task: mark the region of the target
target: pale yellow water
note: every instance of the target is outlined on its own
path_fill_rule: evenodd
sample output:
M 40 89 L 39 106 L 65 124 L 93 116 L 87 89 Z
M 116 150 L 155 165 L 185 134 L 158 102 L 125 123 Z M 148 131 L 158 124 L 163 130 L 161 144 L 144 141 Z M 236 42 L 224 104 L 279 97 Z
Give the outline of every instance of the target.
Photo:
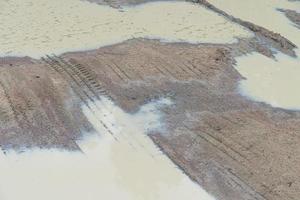
M 78 142 L 78 143 L 84 153 L 53 150 L 42 150 L 36 149 L 20 154 L 10 151 L 5 155 L 0 153 L 0 200 L 97 200 L 101 199 L 108 200 L 192 200 L 214 200 L 202 188 L 194 183 L 184 174 L 163 154 L 156 147 L 146 134 L 157 129 L 163 130 L 163 120 L 158 108 L 165 106 L 170 106 L 171 102 L 167 98 L 143 106 L 137 113 L 132 115 L 124 112 L 107 99 L 94 103 L 90 102 L 89 106 L 83 106 L 83 112 L 95 128 L 96 132 Z M 115 134 L 113 138 L 101 124 L 100 120 Z
M 237 58 L 237 70 L 248 80 L 243 80 L 240 85 L 240 89 L 244 95 L 248 95 L 252 99 L 265 102 L 274 106 L 289 109 L 300 109 L 300 93 L 298 92 L 300 84 L 300 50 L 296 49 L 297 58 L 293 58 L 279 53 L 276 56 L 276 60 L 265 57 L 257 53 L 255 53 Z M 300 30 L 282 13 L 277 10 L 277 8 L 290 9 L 300 12 L 300 2 L 292 2 L 285 0 L 253 0 L 249 1 L 233 0 L 208 0 L 217 7 L 234 16 L 267 28 L 272 31 L 279 33 L 300 47 Z
M 237 58 L 237 64 L 236 68 L 243 76 L 248 79 L 241 81 L 240 86 L 241 91 L 245 95 L 250 95 L 250 97 L 257 101 L 262 101 L 267 103 L 275 107 L 279 107 L 289 109 L 300 109 L 300 93 L 298 92 L 300 84 L 300 62 L 299 58 L 292 58 L 288 56 L 280 54 L 276 56 L 277 61 L 269 58 L 257 53 L 254 53 L 249 55 Z
M 253 35 L 242 27 L 227 20 L 213 12 L 204 8 L 199 5 L 185 2 L 154 2 L 131 7 L 125 7 L 119 10 L 106 6 L 99 5 L 85 1 L 75 0 L 7 0 L 0 0 L 0 56 L 30 56 L 36 58 L 52 53 L 58 54 L 69 51 L 92 49 L 107 45 L 118 43 L 134 38 L 147 38 L 160 39 L 163 41 L 175 42 L 208 43 L 232 43 L 236 41 L 236 37 L 252 37 Z

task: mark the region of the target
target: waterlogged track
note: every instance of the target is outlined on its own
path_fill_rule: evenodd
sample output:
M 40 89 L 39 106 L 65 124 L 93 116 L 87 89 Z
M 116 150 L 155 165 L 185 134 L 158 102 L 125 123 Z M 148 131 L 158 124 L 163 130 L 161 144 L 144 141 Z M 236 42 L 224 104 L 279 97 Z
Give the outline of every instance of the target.
M 99 99 L 99 94 L 107 96 L 107 92 L 100 84 L 96 79 L 93 73 L 87 68 L 79 64 L 72 64 L 55 55 L 51 56 L 47 55 L 46 58 L 42 58 L 42 60 L 46 63 L 53 69 L 62 75 L 62 76 L 67 77 L 73 81 L 77 88 L 75 91 L 79 93 L 84 93 L 79 96 L 83 99 L 85 97 L 92 101 L 95 97 L 95 99 Z M 85 95 L 84 97 L 82 96 Z
M 214 200 L 204 190 L 194 183 L 184 174 L 163 154 L 158 149 L 146 134 L 149 130 L 160 129 L 163 123 L 161 122 L 158 109 L 162 107 L 170 105 L 170 100 L 162 99 L 145 105 L 135 114 L 127 114 L 119 108 L 110 100 L 105 97 L 101 96 L 101 100 L 93 100 L 82 106 L 83 112 L 96 130 L 77 142 L 82 152 L 69 152 L 56 149 L 32 149 L 20 154 L 13 151 L 6 151 L 5 155 L 0 152 L 0 176 L 1 200 L 13 200 L 30 199 L 34 200 L 45 199 L 71 199 L 78 200 L 86 198 L 95 200 L 104 198 L 108 200 L 122 199 L 129 200 L 175 200 L 189 199 Z M 110 131 L 114 133 L 114 138 L 109 133 Z
M 65 61 L 61 58 L 54 55 L 52 57 L 48 55 L 46 57 L 41 59 L 46 63 L 53 69 L 65 78 L 69 79 L 69 83 L 71 83 L 71 87 L 73 90 L 84 104 L 92 113 L 93 111 L 90 105 L 96 106 L 97 109 L 101 109 L 97 105 L 93 103 L 95 99 L 96 100 L 100 100 L 99 94 L 104 95 L 109 98 L 105 90 L 100 85 L 96 80 L 93 74 L 88 69 L 84 67 L 79 64 L 71 64 Z M 108 133 L 114 136 L 114 134 L 100 118 L 99 123 L 105 128 Z

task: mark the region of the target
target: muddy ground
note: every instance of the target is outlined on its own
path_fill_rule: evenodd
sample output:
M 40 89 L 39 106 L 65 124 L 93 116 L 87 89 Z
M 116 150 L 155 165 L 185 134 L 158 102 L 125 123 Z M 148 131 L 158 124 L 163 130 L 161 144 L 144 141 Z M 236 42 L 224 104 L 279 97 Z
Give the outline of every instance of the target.
M 141 4 L 149 2 L 162 1 L 160 0 L 85 0 L 94 3 L 96 3 L 100 5 L 108 5 L 115 8 L 119 8 L 123 6 L 132 6 Z M 161 0 L 164 1 L 180 1 L 178 0 Z
M 287 54 L 293 55 L 294 45 L 286 39 L 261 27 L 227 16 L 232 20 L 247 27 L 255 33 L 257 37 L 247 40 L 240 40 L 238 44 L 228 45 L 219 45 L 203 44 L 199 45 L 181 44 L 167 44 L 152 40 L 136 39 L 119 44 L 86 52 L 68 53 L 58 57 L 54 55 L 46 56 L 40 60 L 28 58 L 0 58 L 0 144 L 3 149 L 14 149 L 20 151 L 30 147 L 48 148 L 52 147 L 80 151 L 75 140 L 82 136 L 82 132 L 93 130 L 81 112 L 80 105 L 101 95 L 108 96 L 127 112 L 134 112 L 144 103 L 158 98 L 167 96 L 173 100 L 174 105 L 163 109 L 164 117 L 167 127 L 165 132 L 151 133 L 151 138 L 180 168 L 219 200 L 296 200 L 300 198 L 300 112 L 274 108 L 266 104 L 252 101 L 240 95 L 237 90 L 238 83 L 243 77 L 234 69 L 235 57 L 255 50 L 272 58 L 271 47 L 276 48 Z M 211 9 L 216 9 L 208 4 L 204 4 Z
M 296 12 L 297 11 L 286 9 L 288 10 L 284 9 L 279 9 L 279 11 L 284 12 L 286 16 L 287 17 L 293 22 L 296 24 L 296 28 L 297 26 L 300 30 L 300 13 Z

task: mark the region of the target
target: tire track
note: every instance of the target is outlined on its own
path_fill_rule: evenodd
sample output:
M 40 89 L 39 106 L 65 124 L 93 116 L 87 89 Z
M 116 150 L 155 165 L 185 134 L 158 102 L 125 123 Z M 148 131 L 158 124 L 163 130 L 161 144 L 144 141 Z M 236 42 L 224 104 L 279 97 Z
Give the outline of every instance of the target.
M 128 77 L 121 72 L 119 68 L 116 68 L 112 66 L 114 64 L 111 64 L 107 63 L 105 59 L 104 59 L 100 56 L 96 55 L 96 57 L 97 59 L 96 59 L 99 63 L 98 58 L 99 59 L 103 62 L 104 62 L 107 67 L 116 74 L 119 79 L 123 82 L 126 82 L 128 79 Z
M 252 187 L 244 181 L 236 174 L 230 170 L 226 169 L 225 167 L 221 166 L 217 163 L 214 161 L 209 161 L 209 166 L 214 169 L 225 177 L 228 181 L 233 183 L 237 186 L 245 193 L 252 197 L 256 200 L 268 200 L 265 195 L 260 192 L 257 191 Z
M 245 164 L 250 161 L 249 160 L 239 153 L 230 147 L 219 140 L 218 140 L 210 134 L 206 132 L 202 131 L 196 131 L 200 133 L 195 135 L 208 143 L 217 149 L 236 162 L 242 165 L 247 169 L 248 169 L 248 166 Z M 185 125 L 183 125 L 188 131 L 194 132 L 196 132 Z
M 114 139 L 116 141 L 118 141 L 118 139 L 115 135 L 103 121 L 97 117 L 97 113 L 94 110 L 89 103 L 89 102 L 97 108 L 97 106 L 94 101 L 92 97 L 84 89 L 84 88 L 78 79 L 79 78 L 75 78 L 74 74 L 70 73 L 70 71 L 66 70 L 66 66 L 63 65 L 51 57 L 52 56 L 46 55 L 47 58 L 43 58 L 41 59 L 62 76 L 71 80 L 72 81 L 70 82 L 75 84 L 71 84 L 71 87 L 75 93 L 84 104 L 86 106 L 105 129 Z

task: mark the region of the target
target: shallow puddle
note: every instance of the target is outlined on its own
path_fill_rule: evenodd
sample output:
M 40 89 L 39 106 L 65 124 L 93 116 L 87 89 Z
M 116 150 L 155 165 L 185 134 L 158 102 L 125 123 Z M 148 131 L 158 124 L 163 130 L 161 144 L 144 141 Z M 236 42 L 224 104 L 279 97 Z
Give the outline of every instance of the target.
M 96 131 L 78 142 L 82 152 L 71 152 L 55 150 L 43 150 L 35 149 L 18 155 L 12 151 L 0 155 L 0 200 L 51 200 L 55 199 L 90 200 L 97 200 L 101 199 L 110 200 L 181 200 L 185 199 L 192 200 L 214 200 L 202 188 L 193 182 L 168 159 L 154 144 L 147 135 L 150 131 L 163 130 L 163 120 L 159 109 L 165 106 L 170 106 L 171 102 L 166 98 L 143 106 L 136 114 L 127 114 L 107 99 L 102 97 L 102 101 L 90 102 L 88 106 L 83 106 L 83 112 L 94 127 Z
M 121 9 L 117 9 L 84 1 L 76 0 L 11 0 L 5 1 L 1 0 L 0 5 L 0 56 L 27 56 L 38 58 L 47 54 L 53 53 L 57 54 L 72 51 L 94 49 L 103 46 L 122 42 L 129 39 L 138 38 L 146 38 L 159 39 L 166 42 L 215 43 L 232 43 L 236 41 L 236 37 L 252 37 L 253 35 L 242 27 L 229 21 L 215 13 L 206 9 L 199 5 L 185 2 L 155 2 L 134 6 L 125 7 Z

